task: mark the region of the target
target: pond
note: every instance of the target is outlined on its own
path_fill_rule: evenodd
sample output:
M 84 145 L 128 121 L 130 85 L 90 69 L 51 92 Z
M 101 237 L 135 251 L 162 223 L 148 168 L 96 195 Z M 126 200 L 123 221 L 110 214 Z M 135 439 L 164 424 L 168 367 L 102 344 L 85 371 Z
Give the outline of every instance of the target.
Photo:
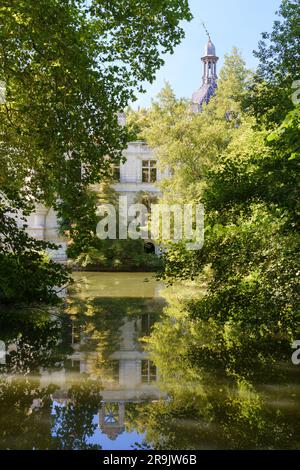
M 300 437 L 300 388 L 298 380 L 299 371 L 287 366 L 289 380 L 255 384 L 252 390 L 241 385 L 237 388 L 220 376 L 194 376 L 193 381 L 184 382 L 185 370 L 181 371 L 179 382 L 175 371 L 173 384 L 164 382 L 146 341 L 154 326 L 159 327 L 166 301 L 161 294 L 163 286 L 151 273 L 74 273 L 76 287 L 66 294 L 63 307 L 40 309 L 5 309 L 0 312 L 0 328 L 3 353 L 0 357 L 0 449 L 102 449 L 106 450 L 147 449 L 215 449 L 238 448 L 298 448 Z M 172 344 L 172 337 L 164 339 Z

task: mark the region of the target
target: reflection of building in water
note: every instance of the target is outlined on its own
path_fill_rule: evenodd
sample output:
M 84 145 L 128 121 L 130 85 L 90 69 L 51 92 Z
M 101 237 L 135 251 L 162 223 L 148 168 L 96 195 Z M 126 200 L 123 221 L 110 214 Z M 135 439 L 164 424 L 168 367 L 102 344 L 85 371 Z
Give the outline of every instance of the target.
M 163 396 L 157 386 L 157 371 L 155 365 L 149 359 L 149 354 L 141 348 L 139 338 L 149 334 L 153 321 L 153 315 L 149 314 L 145 314 L 138 318 L 127 319 L 120 329 L 120 347 L 109 356 L 109 368 L 104 371 L 103 380 L 104 389 L 102 393 L 103 402 L 99 414 L 99 426 L 102 432 L 106 434 L 112 440 L 117 438 L 125 429 L 124 423 L 126 407 L 126 403 L 131 402 L 137 402 L 149 399 L 157 399 Z M 80 352 L 75 352 L 72 356 L 72 360 L 78 360 L 77 370 L 93 373 L 93 367 L 95 359 L 91 354 L 88 358 Z M 74 330 L 74 336 L 75 344 L 78 340 L 78 334 Z
M 87 353 L 83 351 L 84 347 L 84 343 L 80 341 L 77 328 L 72 328 L 72 344 L 74 352 L 68 360 L 73 372 L 77 371 L 83 373 L 94 375 L 96 367 L 97 371 L 97 376 L 101 375 L 104 386 L 103 397 L 108 400 L 130 400 L 139 399 L 154 394 L 156 397 L 157 391 L 157 373 L 155 365 L 149 359 L 149 353 L 142 348 L 139 338 L 149 334 L 153 322 L 151 314 L 145 314 L 140 317 L 132 319 L 127 319 L 120 328 L 120 344 L 118 349 L 109 356 L 106 366 L 102 371 L 97 368 L 97 352 Z
M 101 407 L 99 411 L 98 423 L 101 430 L 110 439 L 115 439 L 125 431 L 126 403 L 136 403 L 148 400 L 156 400 L 165 396 L 159 389 L 157 384 L 158 376 L 155 365 L 149 358 L 148 352 L 143 350 L 142 344 L 138 339 L 149 334 L 155 315 L 148 313 L 141 316 L 126 320 L 120 328 L 120 338 L 119 347 L 109 357 L 102 372 L 97 363 L 97 353 L 84 351 L 85 347 L 85 341 L 77 327 L 71 327 L 72 338 L 71 343 L 74 351 L 66 361 L 64 370 L 57 373 L 49 373 L 45 371 L 42 375 L 43 384 L 55 382 L 61 384 L 61 390 L 54 394 L 55 401 L 62 403 L 66 401 L 66 387 L 73 379 L 76 374 L 87 373 L 91 378 L 100 379 L 103 386 Z
M 124 432 L 125 428 L 125 402 L 107 402 L 103 401 L 101 408 L 99 412 L 99 426 L 103 433 L 105 433 L 111 440 L 115 440 L 118 436 Z

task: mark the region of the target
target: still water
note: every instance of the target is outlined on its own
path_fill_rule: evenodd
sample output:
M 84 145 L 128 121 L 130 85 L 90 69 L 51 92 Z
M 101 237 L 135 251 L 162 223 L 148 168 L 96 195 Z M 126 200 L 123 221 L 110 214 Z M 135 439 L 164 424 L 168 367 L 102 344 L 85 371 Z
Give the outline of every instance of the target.
M 172 385 L 163 383 L 159 370 L 151 355 L 146 339 L 151 333 L 153 325 L 159 325 L 165 305 L 161 292 L 163 287 L 152 274 L 138 273 L 74 273 L 76 287 L 67 293 L 63 307 L 46 309 L 8 309 L 0 311 L 0 333 L 7 352 L 0 359 L 0 449 L 152 449 L 300 448 L 300 401 L 299 370 L 291 369 L 288 380 L 256 384 L 251 390 L 240 385 L 238 389 L 220 377 L 195 376 L 192 383 L 184 381 L 185 371 L 181 369 L 178 382 L 175 371 Z M 164 340 L 172 344 L 172 337 Z

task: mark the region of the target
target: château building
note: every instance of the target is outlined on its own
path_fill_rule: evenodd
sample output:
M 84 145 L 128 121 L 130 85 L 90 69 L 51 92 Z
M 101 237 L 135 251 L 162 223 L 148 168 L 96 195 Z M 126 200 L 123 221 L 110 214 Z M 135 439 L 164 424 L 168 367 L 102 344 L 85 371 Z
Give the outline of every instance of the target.
M 126 161 L 115 168 L 115 178 L 117 182 L 112 185 L 119 195 L 127 196 L 129 205 L 136 202 L 139 193 L 146 193 L 155 197 L 159 195 L 159 182 L 164 178 L 169 176 L 168 170 L 163 173 L 160 171 L 155 153 L 145 142 L 139 141 L 135 142 L 130 142 L 124 153 Z M 61 247 L 52 254 L 53 259 L 60 262 L 64 262 L 67 258 L 66 254 L 67 242 L 59 235 L 57 215 L 53 209 L 38 205 L 35 212 L 28 219 L 28 232 L 33 237 L 54 243 Z M 202 85 L 192 96 L 191 104 L 193 112 L 197 113 L 202 111 L 203 105 L 208 104 L 215 93 L 217 86 L 217 63 L 219 59 L 216 54 L 216 49 L 210 38 L 205 47 L 202 59 L 203 67 Z

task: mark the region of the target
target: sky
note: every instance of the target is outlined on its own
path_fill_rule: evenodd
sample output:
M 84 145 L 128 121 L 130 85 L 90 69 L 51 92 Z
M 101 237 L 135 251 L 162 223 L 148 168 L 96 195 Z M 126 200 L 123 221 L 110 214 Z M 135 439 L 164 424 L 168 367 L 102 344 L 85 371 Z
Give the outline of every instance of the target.
M 157 73 L 157 78 L 153 84 L 145 84 L 146 94 L 138 94 L 138 100 L 133 104 L 133 108 L 144 107 L 149 107 L 153 98 L 157 95 L 164 85 L 165 80 L 169 82 L 174 90 L 177 97 L 189 97 L 201 86 L 202 68 L 201 58 L 207 38 L 201 23 L 204 21 L 214 43 L 219 60 L 218 71 L 223 64 L 224 55 L 231 52 L 233 45 L 240 50 L 248 68 L 255 69 L 257 61 L 253 54 L 261 37 L 262 32 L 271 32 L 273 23 L 276 19 L 275 12 L 278 10 L 281 0 L 189 0 L 190 7 L 194 17 L 191 23 L 186 22 L 182 23 L 186 35 L 184 40 L 175 50 L 174 55 L 165 55 L 165 64 Z

